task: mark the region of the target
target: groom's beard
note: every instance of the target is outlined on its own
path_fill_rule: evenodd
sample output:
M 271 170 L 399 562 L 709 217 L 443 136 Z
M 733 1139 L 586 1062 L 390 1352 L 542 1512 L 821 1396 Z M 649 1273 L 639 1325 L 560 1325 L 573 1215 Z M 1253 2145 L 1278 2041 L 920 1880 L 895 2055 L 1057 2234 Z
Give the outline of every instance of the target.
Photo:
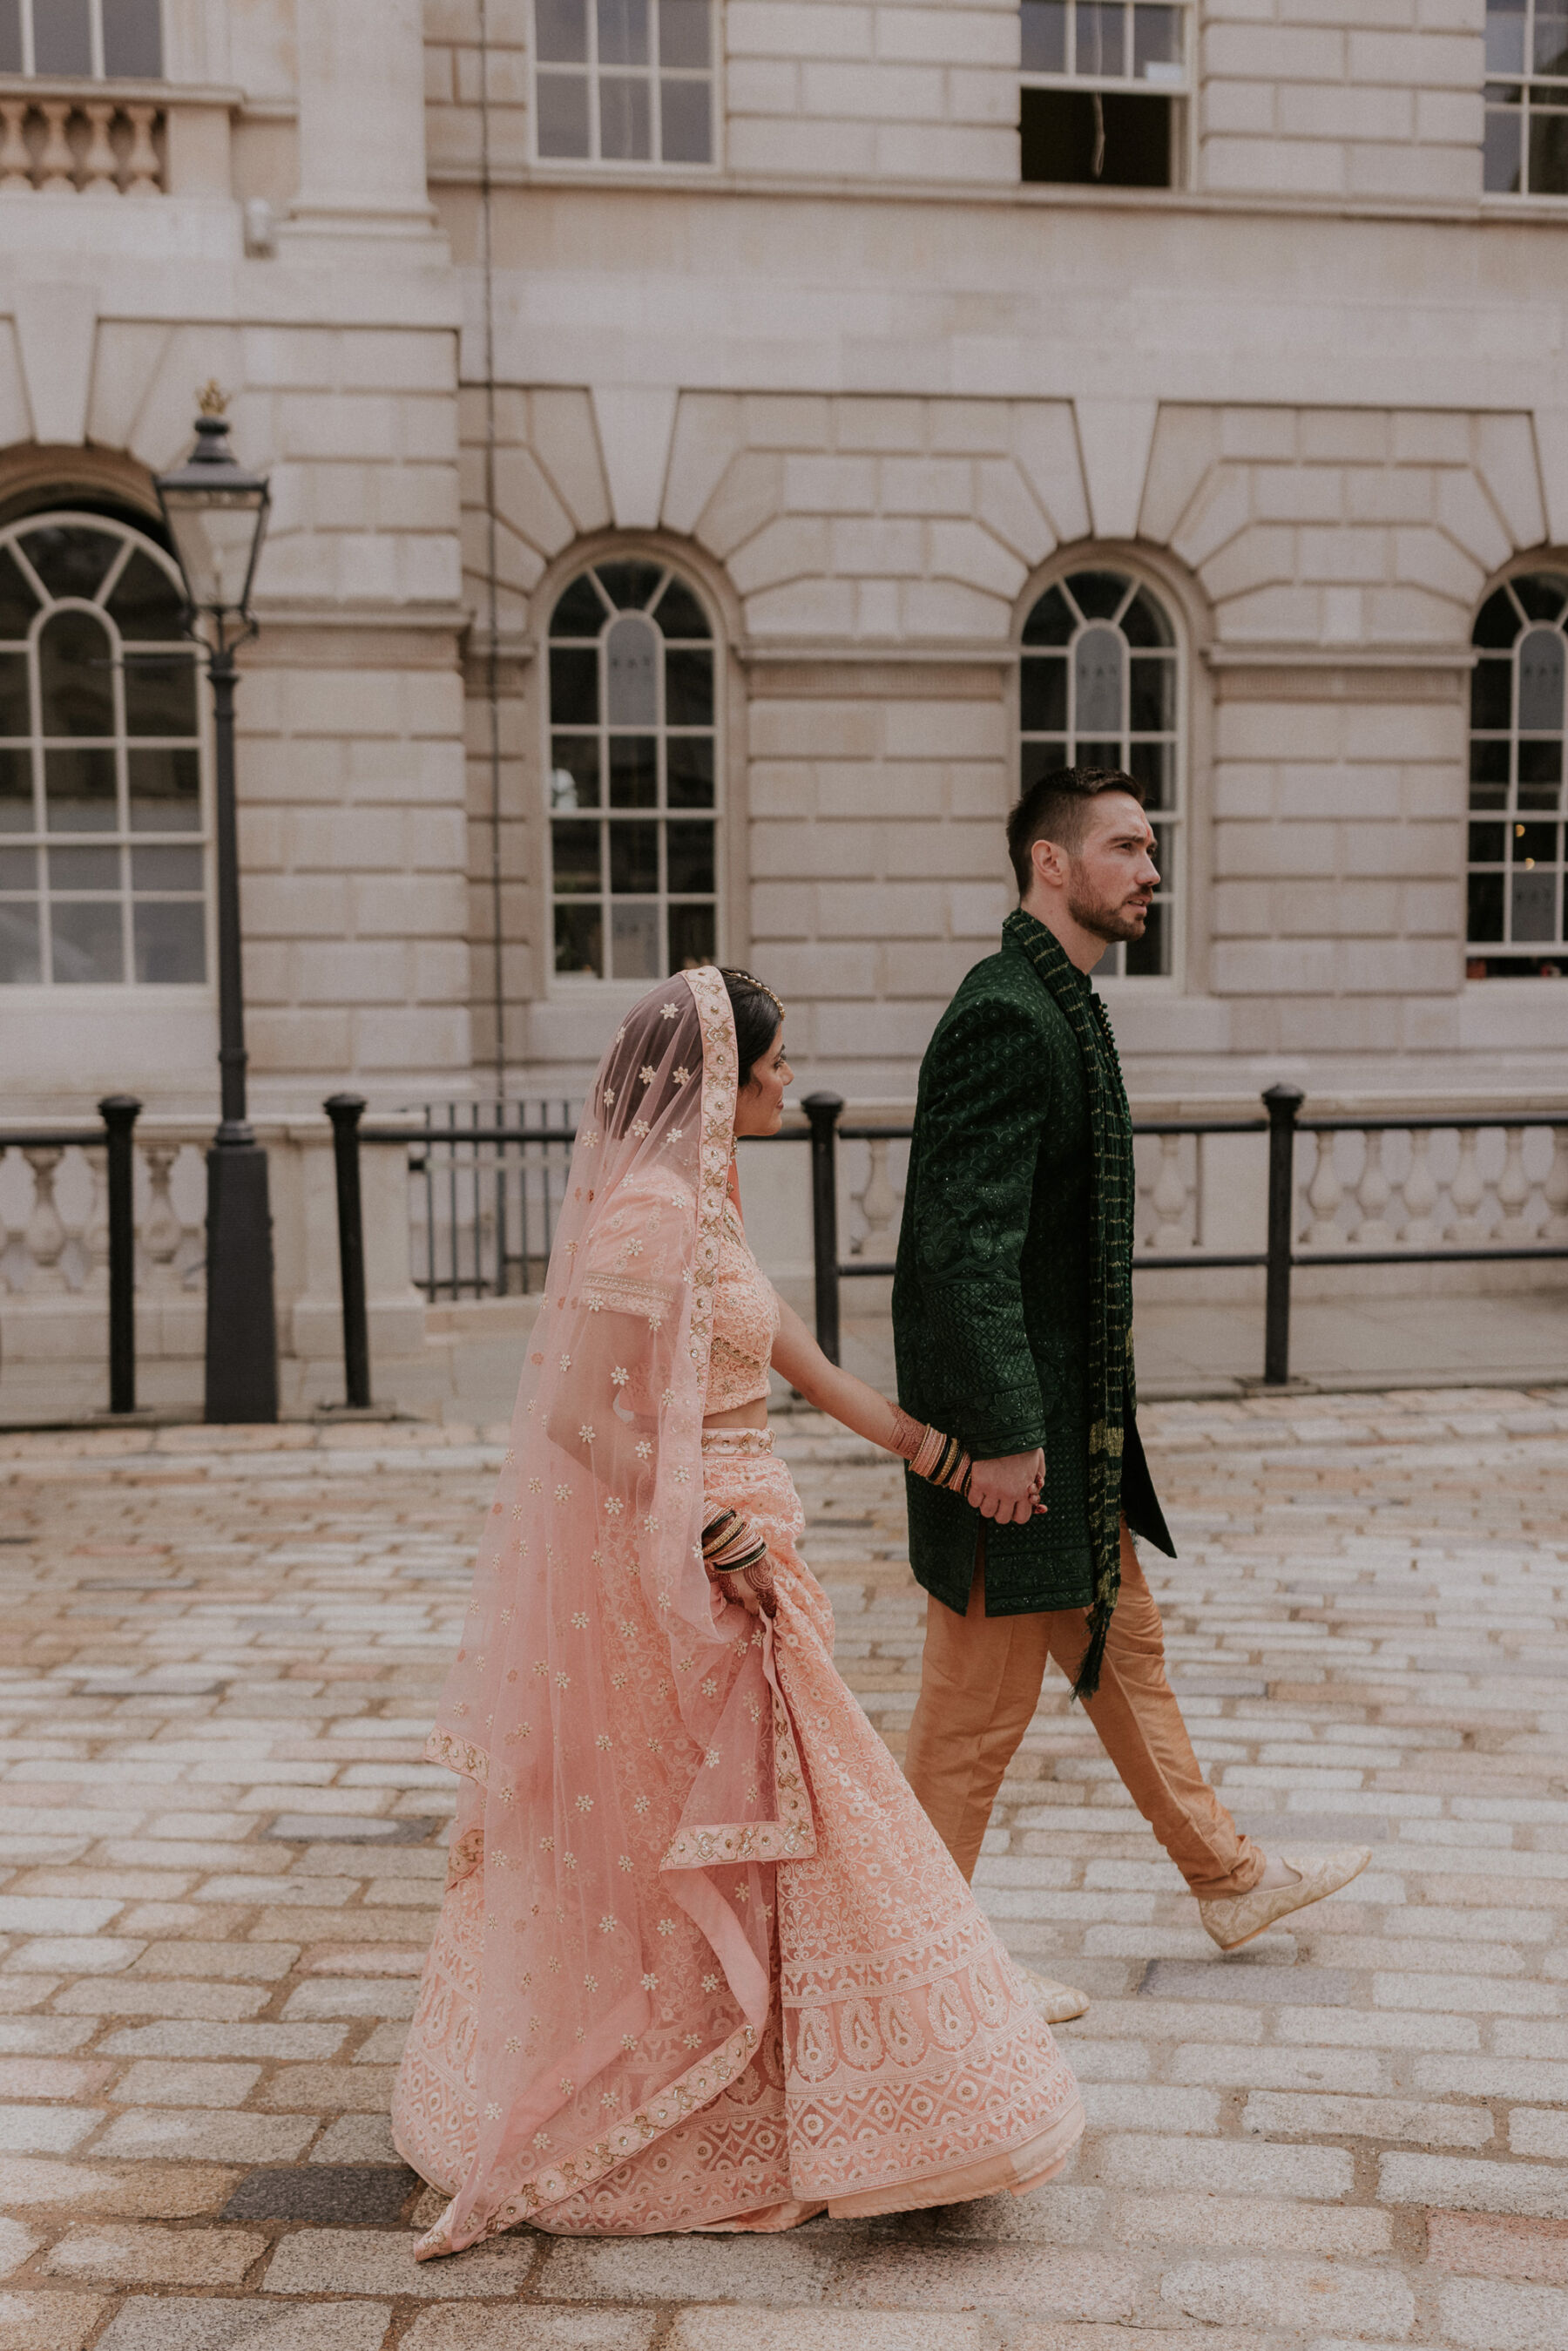
M 1077 924 L 1092 935 L 1113 944 L 1139 939 L 1144 935 L 1152 893 L 1139 892 L 1114 901 L 1094 892 L 1077 861 L 1069 862 L 1069 881 L 1066 897 L 1067 911 Z

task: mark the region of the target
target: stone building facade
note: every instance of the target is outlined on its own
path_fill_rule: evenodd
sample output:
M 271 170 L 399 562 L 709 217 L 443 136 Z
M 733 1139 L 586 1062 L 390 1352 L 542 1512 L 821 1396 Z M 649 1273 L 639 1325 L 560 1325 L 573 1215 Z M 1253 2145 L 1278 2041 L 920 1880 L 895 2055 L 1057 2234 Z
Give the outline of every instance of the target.
M 271 469 L 275 507 L 240 699 L 245 971 L 257 1106 L 286 1123 L 348 1082 L 386 1107 L 496 1092 L 570 1094 L 618 1007 L 687 951 L 753 964 L 788 998 L 796 1068 L 860 1102 L 905 1102 L 937 1010 L 1009 904 L 1000 820 L 1030 762 L 1113 749 L 1148 776 L 1167 871 L 1158 941 L 1106 985 L 1134 1095 L 1147 1104 L 1233 1104 L 1282 1076 L 1330 1101 L 1556 1100 L 1563 1071 L 1563 604 L 1568 601 L 1567 170 L 1550 103 L 1568 88 L 1551 10 L 1515 0 L 0 0 L 0 544 L 21 549 L 18 656 L 48 619 L 27 536 L 99 516 L 156 538 L 149 483 L 186 444 L 196 387 L 220 380 L 244 458 Z M 129 1086 L 170 1117 L 205 1117 L 213 1094 L 213 953 L 153 974 L 130 783 L 87 864 L 51 831 L 49 715 L 16 686 L 0 905 L 0 1035 L 8 1114 L 77 1114 L 97 1089 Z

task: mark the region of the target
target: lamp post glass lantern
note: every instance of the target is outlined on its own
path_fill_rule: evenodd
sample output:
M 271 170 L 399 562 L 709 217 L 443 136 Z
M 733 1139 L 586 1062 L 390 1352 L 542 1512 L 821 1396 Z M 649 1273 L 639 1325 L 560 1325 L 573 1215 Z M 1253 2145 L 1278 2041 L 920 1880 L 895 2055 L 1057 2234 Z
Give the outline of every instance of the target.
M 155 488 L 184 581 L 190 630 L 205 650 L 213 695 L 221 1102 L 221 1121 L 208 1155 L 205 1382 L 205 1418 L 210 1422 L 274 1422 L 278 1416 L 273 1252 L 266 1156 L 248 1123 L 235 793 L 234 697 L 238 678 L 235 648 L 257 630 L 249 601 L 271 501 L 268 478 L 242 467 L 232 451 L 223 394 L 211 383 L 200 395 L 196 445 L 184 463 L 156 480 Z

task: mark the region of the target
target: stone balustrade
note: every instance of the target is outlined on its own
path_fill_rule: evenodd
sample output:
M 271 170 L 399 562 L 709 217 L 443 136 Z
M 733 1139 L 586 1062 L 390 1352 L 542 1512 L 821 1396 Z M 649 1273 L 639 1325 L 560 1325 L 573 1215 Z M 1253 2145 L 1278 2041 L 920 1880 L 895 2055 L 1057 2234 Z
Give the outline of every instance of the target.
M 0 92 L 0 196 L 36 191 L 43 193 L 143 196 L 162 194 L 168 188 L 165 108 L 148 98 L 84 96 L 81 84 L 52 85 L 41 82 Z

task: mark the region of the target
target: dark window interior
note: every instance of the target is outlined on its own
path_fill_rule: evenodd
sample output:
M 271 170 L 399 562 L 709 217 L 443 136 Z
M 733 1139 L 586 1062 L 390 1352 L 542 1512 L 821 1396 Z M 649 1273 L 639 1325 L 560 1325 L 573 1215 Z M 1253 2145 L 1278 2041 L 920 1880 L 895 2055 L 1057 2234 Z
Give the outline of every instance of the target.
M 1172 100 L 1168 95 L 1027 88 L 1021 90 L 1021 177 L 1023 182 L 1159 187 L 1172 185 Z

